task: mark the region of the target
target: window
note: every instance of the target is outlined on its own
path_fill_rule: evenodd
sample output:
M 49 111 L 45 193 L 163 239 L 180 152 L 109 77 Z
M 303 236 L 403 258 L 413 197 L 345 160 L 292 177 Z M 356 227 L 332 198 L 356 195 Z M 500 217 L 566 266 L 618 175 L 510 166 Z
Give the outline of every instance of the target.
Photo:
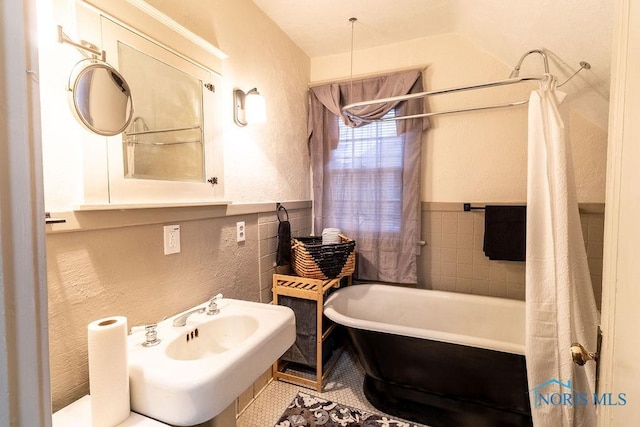
M 330 224 L 345 231 L 356 230 L 367 232 L 400 233 L 402 222 L 402 203 L 404 138 L 396 135 L 396 121 L 375 122 L 359 128 L 351 128 L 344 125 L 342 119 L 338 117 L 339 137 L 338 147 L 331 151 L 329 163 L 325 170 L 325 194 L 332 209 L 328 217 Z M 384 118 L 395 117 L 395 110 L 391 110 Z

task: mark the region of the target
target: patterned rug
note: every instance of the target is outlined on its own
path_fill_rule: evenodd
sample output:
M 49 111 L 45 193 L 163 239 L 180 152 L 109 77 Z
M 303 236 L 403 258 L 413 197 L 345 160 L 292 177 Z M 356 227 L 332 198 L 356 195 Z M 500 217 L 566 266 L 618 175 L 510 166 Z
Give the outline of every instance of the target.
M 350 407 L 304 393 L 299 392 L 287 408 L 274 427 L 312 427 L 316 426 L 329 427 L 415 427 L 417 425 L 403 421 L 391 419 L 385 416 L 371 413 L 358 409 Z

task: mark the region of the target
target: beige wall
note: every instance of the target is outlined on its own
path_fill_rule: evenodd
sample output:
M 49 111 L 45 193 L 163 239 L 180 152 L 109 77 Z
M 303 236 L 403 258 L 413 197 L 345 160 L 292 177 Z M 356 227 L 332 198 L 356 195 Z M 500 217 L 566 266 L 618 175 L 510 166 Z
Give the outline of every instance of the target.
M 53 119 L 48 147 L 45 137 L 45 182 L 50 184 L 47 203 L 69 220 L 67 224 L 47 226 L 47 261 L 49 296 L 50 357 L 54 412 L 88 393 L 86 327 L 89 322 L 106 316 L 123 315 L 134 325 L 157 321 L 202 302 L 219 291 L 227 297 L 270 302 L 269 287 L 262 284 L 274 266 L 275 201 L 305 200 L 309 198 L 309 179 L 306 143 L 306 94 L 309 72 L 309 60 L 250 0 L 148 2 L 216 46 L 230 56 L 221 63 L 223 86 L 216 91 L 225 98 L 219 119 L 222 124 L 225 154 L 225 198 L 235 203 L 250 201 L 252 205 L 227 208 L 188 208 L 142 209 L 130 211 L 70 212 L 82 197 L 82 147 L 86 133 L 74 121 L 63 121 L 65 127 L 57 129 Z M 232 88 L 248 90 L 256 86 L 267 100 L 268 122 L 261 126 L 239 128 L 232 121 Z M 163 255 L 162 225 L 181 224 L 181 254 Z M 300 212 L 290 209 L 298 233 L 309 232 L 310 220 L 309 203 Z M 63 104 L 44 104 L 42 114 L 50 118 L 58 111 L 69 112 L 65 99 Z M 236 243 L 236 221 L 246 221 L 247 242 Z M 43 81 L 55 86 L 55 78 L 67 78 L 62 74 L 50 77 L 43 68 Z M 265 237 L 259 242 L 260 231 Z
M 527 140 L 527 107 L 523 106 L 505 109 L 432 117 L 432 127 L 427 133 L 423 143 L 421 199 L 427 202 L 524 202 L 526 198 Z M 386 71 L 413 68 L 425 68 L 424 80 L 426 91 L 506 79 L 513 64 L 505 65 L 466 37 L 458 34 L 445 34 L 381 47 L 353 52 L 354 76 L 381 73 Z M 567 125 L 574 156 L 578 198 L 580 202 L 604 202 L 604 193 L 607 132 L 570 110 Z M 498 89 L 470 91 L 459 94 L 428 97 L 428 111 L 438 111 L 528 99 L 529 92 L 536 86 L 514 85 Z M 311 62 L 311 84 L 349 77 L 350 53 L 325 57 L 313 58 Z M 541 74 L 542 66 L 534 56 L 521 74 Z M 570 93 L 566 103 L 572 102 Z
M 463 212 L 461 202 L 469 202 L 481 205 L 489 203 L 526 203 L 527 147 L 527 107 L 517 107 L 434 117 L 423 141 L 421 189 L 422 211 L 422 239 L 427 242 L 418 259 L 418 287 L 519 299 L 525 299 L 525 263 L 491 261 L 481 252 L 485 218 L 483 212 Z M 355 50 L 353 58 L 353 76 L 377 74 L 399 69 L 424 68 L 425 91 L 507 79 L 514 64 L 507 65 L 499 61 L 467 37 L 459 34 L 444 34 L 366 50 Z M 573 154 L 578 198 L 581 203 L 604 203 L 607 136 L 606 132 L 571 109 L 571 99 L 585 95 L 569 93 L 564 105 L 567 128 Z M 441 111 L 471 106 L 488 105 L 527 99 L 535 85 L 516 85 L 500 88 L 429 97 L 427 103 L 428 111 Z M 596 299 L 600 302 L 602 275 L 602 213 L 584 213 L 581 217 Z M 311 84 L 350 78 L 350 53 L 311 59 Z M 521 75 L 541 73 L 543 64 L 534 57 L 527 60 Z
M 47 252 L 53 404 L 55 411 L 87 393 L 86 324 L 98 318 L 117 314 L 127 316 L 131 325 L 157 321 L 199 303 L 219 291 L 228 297 L 268 301 L 277 223 L 273 215 L 274 206 L 269 212 L 259 209 L 245 213 L 198 215 L 188 218 L 195 209 L 185 208 L 138 212 L 78 213 L 79 229 L 57 233 L 48 225 Z M 271 202 L 279 200 L 303 200 L 309 198 L 306 117 L 308 80 L 321 81 L 348 76 L 348 55 L 310 60 L 249 0 L 187 0 L 183 1 L 149 0 L 151 4 L 211 42 L 230 56 L 221 63 L 223 105 L 229 106 L 221 114 L 225 153 L 225 198 L 237 202 Z M 424 144 L 422 201 L 514 202 L 525 199 L 526 125 L 525 108 L 436 118 Z M 360 53 L 355 57 L 356 74 L 368 74 L 391 69 L 428 66 L 425 82 L 430 89 L 504 78 L 510 70 L 462 36 L 446 35 Z M 572 143 L 575 148 L 580 201 L 603 201 L 606 133 L 575 114 L 571 116 Z M 269 122 L 261 127 L 238 128 L 232 122 L 232 88 L 247 90 L 256 86 L 266 98 Z M 45 166 L 45 181 L 65 190 L 55 194 L 65 199 L 61 210 L 71 210 L 70 191 L 75 199 L 83 192 L 78 186 L 78 150 L 70 149 Z M 162 254 L 162 225 L 175 223 L 182 225 L 182 253 L 170 256 Z M 311 223 L 308 206 L 298 212 L 290 210 L 296 235 L 307 234 Z M 71 148 L 82 149 L 78 139 L 81 129 L 58 129 L 57 139 L 75 138 Z M 246 221 L 248 239 L 243 245 L 235 242 L 235 221 Z M 429 108 L 457 107 L 457 100 L 432 99 Z M 97 215 L 112 225 L 108 228 L 90 226 Z M 68 106 L 43 106 L 43 116 Z M 464 101 L 483 102 L 487 98 L 474 94 Z M 521 88 L 516 95 L 526 95 L 527 90 Z M 516 89 L 503 96 L 510 99 Z
M 172 0 L 149 0 L 150 4 L 171 16 L 184 26 L 208 39 L 230 56 L 222 64 L 221 72 L 226 86 L 222 95 L 228 99 L 222 103 L 230 108 L 224 111 L 223 119 L 225 124 L 224 133 L 225 197 L 236 202 L 249 202 L 279 200 L 300 200 L 309 198 L 308 158 L 306 142 L 307 88 L 310 71 L 310 59 L 250 0 L 189 0 L 177 2 Z M 240 128 L 233 124 L 232 113 L 232 89 L 237 88 L 247 91 L 255 86 L 266 100 L 268 122 L 262 126 Z
M 69 220 L 83 224 L 79 230 L 54 232 L 51 225 L 47 236 L 47 263 L 49 298 L 49 327 L 52 394 L 54 412 L 88 393 L 87 339 L 86 330 L 88 323 L 107 316 L 120 315 L 127 317 L 130 326 L 156 322 L 203 302 L 219 292 L 228 298 L 267 302 L 271 302 L 270 278 L 274 268 L 275 258 L 277 223 L 274 204 L 248 205 L 245 210 L 253 213 L 233 214 L 217 208 L 196 214 L 177 207 L 178 212 L 173 213 L 168 209 L 123 213 L 106 213 L 98 220 L 87 217 L 85 213 Z M 312 215 L 307 202 L 295 206 L 308 206 L 298 209 L 289 209 L 292 235 L 309 235 Z M 162 239 L 163 226 L 174 223 L 181 224 L 181 253 L 164 256 Z M 236 243 L 236 221 L 246 221 L 246 242 Z M 143 221 L 148 225 L 129 225 Z
M 235 243 L 235 218 L 216 219 L 181 222 L 181 254 L 163 256 L 162 235 L 162 224 L 101 230 L 53 234 L 47 235 L 47 261 L 49 297 L 50 362 L 54 411 L 70 403 L 88 393 L 88 374 L 86 344 L 86 325 L 92 321 L 109 316 L 120 315 L 127 317 L 131 326 L 159 321 L 166 317 L 201 303 L 218 292 L 227 297 L 259 301 L 256 215 L 242 218 L 247 224 L 247 241 L 241 246 Z
M 221 81 L 215 91 L 215 141 L 222 146 L 224 166 L 223 171 L 224 195 L 215 194 L 218 199 L 236 202 L 259 202 L 309 199 L 309 165 L 306 140 L 307 126 L 307 92 L 310 70 L 310 59 L 250 0 L 186 0 L 181 2 L 154 0 L 147 2 L 229 56 L 221 60 L 165 27 L 165 36 L 145 20 L 129 22 L 127 11 L 131 6 L 124 0 L 87 0 L 94 5 L 109 5 L 109 11 L 133 27 L 145 23 L 145 31 L 158 36 L 160 42 L 174 49 L 187 51 L 185 55 L 221 74 Z M 64 212 L 86 203 L 108 203 L 106 154 L 107 138 L 92 135 L 75 120 L 68 105 L 66 87 L 72 67 L 82 56 L 71 45 L 56 43 L 56 25 L 60 24 L 71 37 L 100 44 L 100 23 L 98 15 L 84 6 L 75 10 L 76 0 L 53 0 L 42 7 L 39 45 L 42 67 L 41 78 L 42 100 L 45 201 L 47 211 Z M 247 91 L 256 86 L 266 100 L 267 123 L 239 128 L 233 121 L 233 89 L 238 88 Z

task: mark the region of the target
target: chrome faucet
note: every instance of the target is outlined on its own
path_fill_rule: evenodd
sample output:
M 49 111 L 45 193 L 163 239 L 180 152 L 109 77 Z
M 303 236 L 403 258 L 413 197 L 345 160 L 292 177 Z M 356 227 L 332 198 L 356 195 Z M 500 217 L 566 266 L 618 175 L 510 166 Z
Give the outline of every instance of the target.
M 206 310 L 206 314 L 209 315 L 213 315 L 218 314 L 220 310 L 219 309 L 217 305 L 218 301 L 219 300 L 223 298 L 223 295 L 220 293 L 211 298 L 209 301 L 209 304 Z
M 186 322 L 189 316 L 195 313 L 205 313 L 205 311 L 207 315 L 214 315 L 219 313 L 219 309 L 217 305 L 218 301 L 223 298 L 223 294 L 217 294 L 210 299 L 207 307 L 202 307 L 195 309 L 189 311 L 175 318 L 172 323 L 174 327 L 181 327 L 186 325 Z
M 205 307 L 199 307 L 201 308 L 194 309 L 187 312 L 175 318 L 172 323 L 174 327 L 181 327 L 186 325 L 186 322 L 189 316 L 195 313 L 204 313 L 206 309 Z

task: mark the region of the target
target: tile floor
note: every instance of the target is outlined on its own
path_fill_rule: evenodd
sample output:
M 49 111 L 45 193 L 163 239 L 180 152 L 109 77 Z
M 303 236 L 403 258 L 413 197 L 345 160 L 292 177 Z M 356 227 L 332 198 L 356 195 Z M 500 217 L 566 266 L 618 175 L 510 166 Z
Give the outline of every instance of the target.
M 342 354 L 334 369 L 330 374 L 322 393 L 311 389 L 280 381 L 272 381 L 264 389 L 237 419 L 237 427 L 273 427 L 288 405 L 299 391 L 318 396 L 345 405 L 380 414 L 385 414 L 373 407 L 366 399 L 363 393 L 362 384 L 364 373 L 354 353 L 347 348 Z M 398 417 L 388 415 L 392 418 L 398 419 Z

